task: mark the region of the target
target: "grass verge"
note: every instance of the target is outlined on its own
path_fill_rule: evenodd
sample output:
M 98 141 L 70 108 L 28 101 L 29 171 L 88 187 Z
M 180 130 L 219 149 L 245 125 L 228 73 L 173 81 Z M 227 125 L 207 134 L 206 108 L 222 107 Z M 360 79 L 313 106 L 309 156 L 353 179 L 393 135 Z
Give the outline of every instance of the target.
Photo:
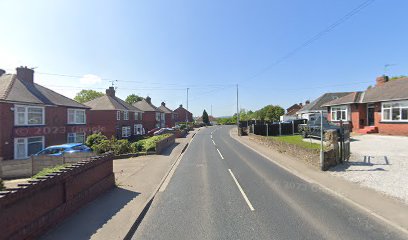
M 293 135 L 289 136 L 279 136 L 269 137 L 272 139 L 277 141 L 284 142 L 302 147 L 302 148 L 311 149 L 320 149 L 320 144 L 308 142 L 303 141 L 303 140 L 302 136 L 298 135 Z

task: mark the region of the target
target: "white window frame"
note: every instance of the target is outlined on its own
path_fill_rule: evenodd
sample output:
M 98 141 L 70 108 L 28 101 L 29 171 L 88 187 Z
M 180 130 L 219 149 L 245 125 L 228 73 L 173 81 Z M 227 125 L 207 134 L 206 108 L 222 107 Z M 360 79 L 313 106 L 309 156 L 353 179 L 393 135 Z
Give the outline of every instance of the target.
M 121 111 L 117 111 L 116 116 L 117 114 L 117 118 L 115 119 L 120 120 L 121 118 Z
M 402 109 L 407 109 L 408 112 L 408 109 L 408 101 L 393 101 L 391 102 L 382 102 L 381 105 L 381 121 L 384 122 L 408 122 L 408 119 L 395 119 L 394 121 L 392 118 L 393 113 L 393 109 L 399 109 L 399 114 L 400 118 L 402 117 Z M 385 119 L 384 116 L 384 110 L 390 110 L 390 119 Z M 407 106 L 406 106 L 400 107 L 402 106 L 397 107 L 393 107 L 392 104 L 406 104 Z M 384 105 L 390 105 L 390 107 L 384 107 Z
M 26 159 L 31 156 L 26 155 L 28 154 L 28 139 L 31 138 L 41 138 L 42 148 L 43 150 L 45 143 L 44 145 L 45 140 L 44 136 L 32 136 L 34 137 L 20 138 L 14 138 L 14 159 Z M 23 140 L 24 142 L 25 152 L 25 156 L 21 157 L 17 157 L 17 146 L 18 140 Z
M 14 108 L 14 125 L 17 126 L 25 126 L 29 125 L 38 126 L 45 125 L 45 108 L 40 106 L 22 105 L 15 105 Z M 41 109 L 42 111 L 42 123 L 40 124 L 30 124 L 28 121 L 28 111 L 30 108 L 37 109 Z M 19 111 L 18 113 L 17 108 L 24 108 L 24 123 L 22 124 L 18 123 L 18 117 Z
M 78 109 L 71 108 L 67 109 L 67 123 L 70 124 L 77 124 L 79 125 L 86 124 L 86 111 L 83 109 Z M 83 113 L 84 115 L 84 122 L 78 122 L 77 119 L 77 113 Z M 74 121 L 70 121 L 69 116 L 71 111 L 73 111 L 74 117 Z
M 68 133 L 67 136 L 67 143 L 85 143 L 86 139 L 86 135 L 85 132 L 70 132 L 72 133 Z M 79 134 L 83 134 L 84 138 L 83 136 L 84 141 L 82 142 L 77 141 L 78 136 L 77 135 Z M 73 135 L 73 138 L 76 140 L 72 142 L 69 141 L 70 137 L 70 135 Z
M 124 111 L 124 120 L 129 120 L 129 112 L 128 111 Z
M 337 106 L 330 107 L 331 121 L 335 122 L 342 121 L 349 121 L 349 107 L 346 105 L 341 105 Z M 338 111 L 346 113 L 345 114 L 345 118 L 342 118 L 340 115 L 340 118 L 338 118 L 337 113 Z
M 143 125 L 141 124 L 135 124 L 134 127 L 134 135 L 143 135 Z
M 122 137 L 125 138 L 130 137 L 131 135 L 131 127 L 129 126 L 123 126 L 122 129 Z
M 161 113 L 160 112 L 156 112 L 156 117 L 155 115 L 156 119 L 156 122 L 160 122 L 161 120 Z

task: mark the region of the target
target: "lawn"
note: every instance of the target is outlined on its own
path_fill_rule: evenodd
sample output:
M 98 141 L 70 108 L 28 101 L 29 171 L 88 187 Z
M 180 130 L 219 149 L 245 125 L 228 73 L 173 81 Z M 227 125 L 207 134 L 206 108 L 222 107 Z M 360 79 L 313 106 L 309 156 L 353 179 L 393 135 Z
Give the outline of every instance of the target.
M 288 136 L 281 136 L 269 137 L 272 139 L 278 141 L 285 142 L 291 144 L 297 145 L 303 148 L 310 149 L 320 149 L 320 144 L 308 142 L 303 141 L 303 137 L 299 135 L 292 135 Z
M 66 164 L 62 165 L 58 165 L 54 167 L 50 168 L 45 168 L 32 177 L 32 179 L 35 179 L 39 177 L 43 177 L 47 175 L 48 174 L 50 174 L 60 170 L 70 165 L 71 164 Z

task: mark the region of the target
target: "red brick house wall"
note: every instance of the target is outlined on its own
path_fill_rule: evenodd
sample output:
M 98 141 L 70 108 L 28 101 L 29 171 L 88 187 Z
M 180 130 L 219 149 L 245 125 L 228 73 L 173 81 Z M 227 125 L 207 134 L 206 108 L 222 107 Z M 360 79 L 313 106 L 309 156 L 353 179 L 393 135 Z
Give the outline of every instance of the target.
M 177 109 L 173 111 L 177 114 L 177 118 L 175 122 L 185 122 L 186 120 L 186 115 L 187 113 L 188 122 L 193 122 L 193 118 L 192 113 L 188 112 L 186 109 L 182 108 L 177 108 Z
M 156 112 L 154 111 L 145 111 L 143 114 L 143 127 L 145 128 L 146 132 L 146 133 L 151 130 L 155 128 L 156 128 L 156 124 L 161 122 L 156 121 Z
M 172 117 L 173 115 L 173 113 L 165 113 L 165 119 L 166 127 L 170 128 L 175 126 L 174 118 Z
M 378 133 L 386 135 L 399 135 L 408 136 L 408 122 L 382 122 L 381 109 L 381 104 L 382 103 L 378 102 L 374 104 L 374 126 L 378 128 Z M 358 104 L 353 104 L 349 105 L 351 114 L 350 119 L 351 131 L 356 132 L 360 129 L 364 128 L 368 124 L 367 119 L 367 104 L 363 103 Z M 331 114 L 328 115 L 328 120 L 331 121 Z M 330 114 L 330 107 L 329 112 Z
M 126 126 L 130 126 L 131 128 L 132 135 L 135 135 L 134 130 L 134 124 L 142 124 L 142 120 L 135 120 L 135 112 L 129 112 L 129 119 L 124 121 L 124 111 L 121 111 L 121 115 L 120 120 L 117 120 L 117 110 L 90 110 L 90 117 L 89 124 L 93 132 L 100 132 L 109 138 L 114 137 L 118 139 L 122 139 L 122 127 Z
M 13 109 L 15 104 L 7 103 L 0 103 L 0 124 L 1 128 L 0 141 L 0 156 L 5 160 L 14 158 L 14 138 L 19 138 L 40 136 L 44 136 L 44 145 L 45 147 L 53 145 L 62 144 L 67 142 L 67 134 L 73 132 L 84 132 L 89 135 L 90 131 L 86 124 L 80 125 L 75 124 L 73 125 L 67 124 L 67 109 L 71 107 L 53 106 L 45 106 L 45 125 L 39 126 L 14 126 L 14 113 Z M 86 118 L 89 119 L 89 110 L 86 110 Z

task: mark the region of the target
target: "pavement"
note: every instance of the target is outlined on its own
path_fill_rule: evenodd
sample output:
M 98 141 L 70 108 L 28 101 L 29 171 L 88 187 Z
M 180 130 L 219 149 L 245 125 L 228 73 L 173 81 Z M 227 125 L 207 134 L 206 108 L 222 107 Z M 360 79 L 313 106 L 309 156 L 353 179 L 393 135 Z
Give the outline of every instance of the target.
M 134 158 L 114 160 L 113 166 L 116 180 L 116 187 L 85 206 L 65 220 L 56 227 L 43 235 L 40 239 L 44 240 L 59 239 L 73 239 L 77 240 L 86 239 L 124 239 L 131 229 L 149 202 L 155 195 L 166 176 L 170 171 L 173 166 L 192 137 L 198 130 L 190 132 L 185 138 L 180 138 L 176 139 L 176 144 L 166 150 L 160 155 L 154 155 L 142 156 Z
M 365 189 L 361 190 L 357 185 L 315 170 L 307 167 L 304 163 L 264 148 L 247 137 L 238 137 L 230 134 L 231 126 L 205 128 L 197 133 L 181 159 L 176 170 L 165 180 L 169 182 L 158 192 L 151 206 L 132 239 L 407 239 L 407 224 L 408 218 L 406 206 L 382 196 L 375 199 L 377 192 Z M 381 212 L 371 212 L 357 204 L 355 200 L 365 196 L 365 207 L 379 204 L 384 199 L 383 211 L 389 211 L 385 218 Z M 356 194 L 355 198 L 351 200 L 342 194 Z M 337 183 L 339 179 L 342 184 Z
M 408 137 L 396 136 L 387 136 L 375 134 L 368 134 L 364 135 L 356 135 L 352 137 L 351 147 L 352 153 L 349 162 L 330 169 L 330 172 L 334 175 L 359 184 L 360 185 L 371 188 L 388 195 L 399 199 L 408 204 L 408 154 Z

